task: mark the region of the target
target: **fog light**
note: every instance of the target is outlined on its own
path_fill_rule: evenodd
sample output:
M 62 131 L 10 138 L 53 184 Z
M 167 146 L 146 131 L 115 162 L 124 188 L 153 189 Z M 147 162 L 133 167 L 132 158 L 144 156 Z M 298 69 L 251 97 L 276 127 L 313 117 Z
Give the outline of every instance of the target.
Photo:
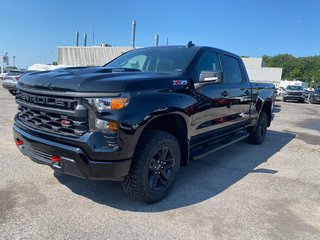
M 97 118 L 95 120 L 95 125 L 96 129 L 104 131 L 107 130 L 117 131 L 118 130 L 118 126 L 117 122 L 111 121 L 102 120 Z
M 109 128 L 109 122 L 104 120 L 99 119 L 95 119 L 95 125 L 97 129 L 105 130 Z

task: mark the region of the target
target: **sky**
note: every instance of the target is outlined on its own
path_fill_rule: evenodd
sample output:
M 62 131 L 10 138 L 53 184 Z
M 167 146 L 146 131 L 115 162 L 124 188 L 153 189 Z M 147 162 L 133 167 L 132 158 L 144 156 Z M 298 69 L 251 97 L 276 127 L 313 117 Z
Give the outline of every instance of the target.
M 136 19 L 136 46 L 146 47 L 154 45 L 155 33 L 159 34 L 159 45 L 165 45 L 168 37 L 169 45 L 184 45 L 191 40 L 197 45 L 221 48 L 242 56 L 258 57 L 264 55 L 274 55 L 282 53 L 288 53 L 298 57 L 301 56 L 320 55 L 320 0 L 189 0 L 165 0 L 157 1 L 137 0 L 133 1 L 117 0 L 91 0 L 87 1 L 79 0 L 27 0 L 0 0 L 1 21 L 0 40 L 0 55 L 3 56 L 7 52 L 9 57 L 10 65 L 13 65 L 13 56 L 15 56 L 15 65 L 21 68 L 25 68 L 35 63 L 50 63 L 57 60 L 58 46 L 75 46 L 75 32 L 79 31 L 80 35 L 79 44 L 83 45 L 83 34 L 87 33 L 88 37 L 87 42 L 88 46 L 106 43 L 116 46 L 131 46 L 131 37 L 132 21 Z

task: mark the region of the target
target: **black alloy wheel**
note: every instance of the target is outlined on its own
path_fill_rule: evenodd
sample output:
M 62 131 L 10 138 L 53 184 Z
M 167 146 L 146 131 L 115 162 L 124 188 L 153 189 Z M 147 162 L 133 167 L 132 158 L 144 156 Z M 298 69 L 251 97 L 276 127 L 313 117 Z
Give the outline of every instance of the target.
M 155 154 L 150 162 L 148 175 L 149 183 L 149 187 L 154 191 L 160 191 L 166 187 L 168 183 L 170 183 L 171 179 L 172 179 L 176 161 L 171 149 L 169 147 L 165 146 L 156 153 Z
M 162 199 L 167 196 L 175 182 L 180 166 L 181 159 L 180 146 L 176 138 L 171 134 L 167 132 L 159 130 L 147 130 L 141 136 L 136 148 L 132 161 L 130 171 L 123 181 L 123 189 L 132 197 L 138 200 L 148 203 L 153 203 Z

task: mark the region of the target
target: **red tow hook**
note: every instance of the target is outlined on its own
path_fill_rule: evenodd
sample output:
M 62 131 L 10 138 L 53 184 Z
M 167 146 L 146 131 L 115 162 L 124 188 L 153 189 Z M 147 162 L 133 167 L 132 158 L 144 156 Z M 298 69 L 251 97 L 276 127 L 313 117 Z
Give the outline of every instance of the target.
M 24 144 L 24 142 L 22 140 L 18 139 L 17 138 L 15 142 L 17 146 L 20 146 Z
M 59 163 L 61 159 L 61 157 L 56 155 L 54 155 L 51 157 L 51 161 L 54 163 Z

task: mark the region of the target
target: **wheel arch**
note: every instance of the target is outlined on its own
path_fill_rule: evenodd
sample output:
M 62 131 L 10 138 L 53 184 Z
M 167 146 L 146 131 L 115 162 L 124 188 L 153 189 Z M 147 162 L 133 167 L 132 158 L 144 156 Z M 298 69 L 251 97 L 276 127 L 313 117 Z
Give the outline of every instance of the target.
M 146 131 L 151 130 L 159 130 L 168 132 L 174 136 L 177 140 L 180 146 L 181 158 L 181 165 L 184 166 L 188 165 L 189 161 L 189 136 L 188 117 L 180 112 L 170 112 L 165 114 L 154 117 L 147 122 L 141 132 L 139 137 L 138 144 L 142 136 Z

